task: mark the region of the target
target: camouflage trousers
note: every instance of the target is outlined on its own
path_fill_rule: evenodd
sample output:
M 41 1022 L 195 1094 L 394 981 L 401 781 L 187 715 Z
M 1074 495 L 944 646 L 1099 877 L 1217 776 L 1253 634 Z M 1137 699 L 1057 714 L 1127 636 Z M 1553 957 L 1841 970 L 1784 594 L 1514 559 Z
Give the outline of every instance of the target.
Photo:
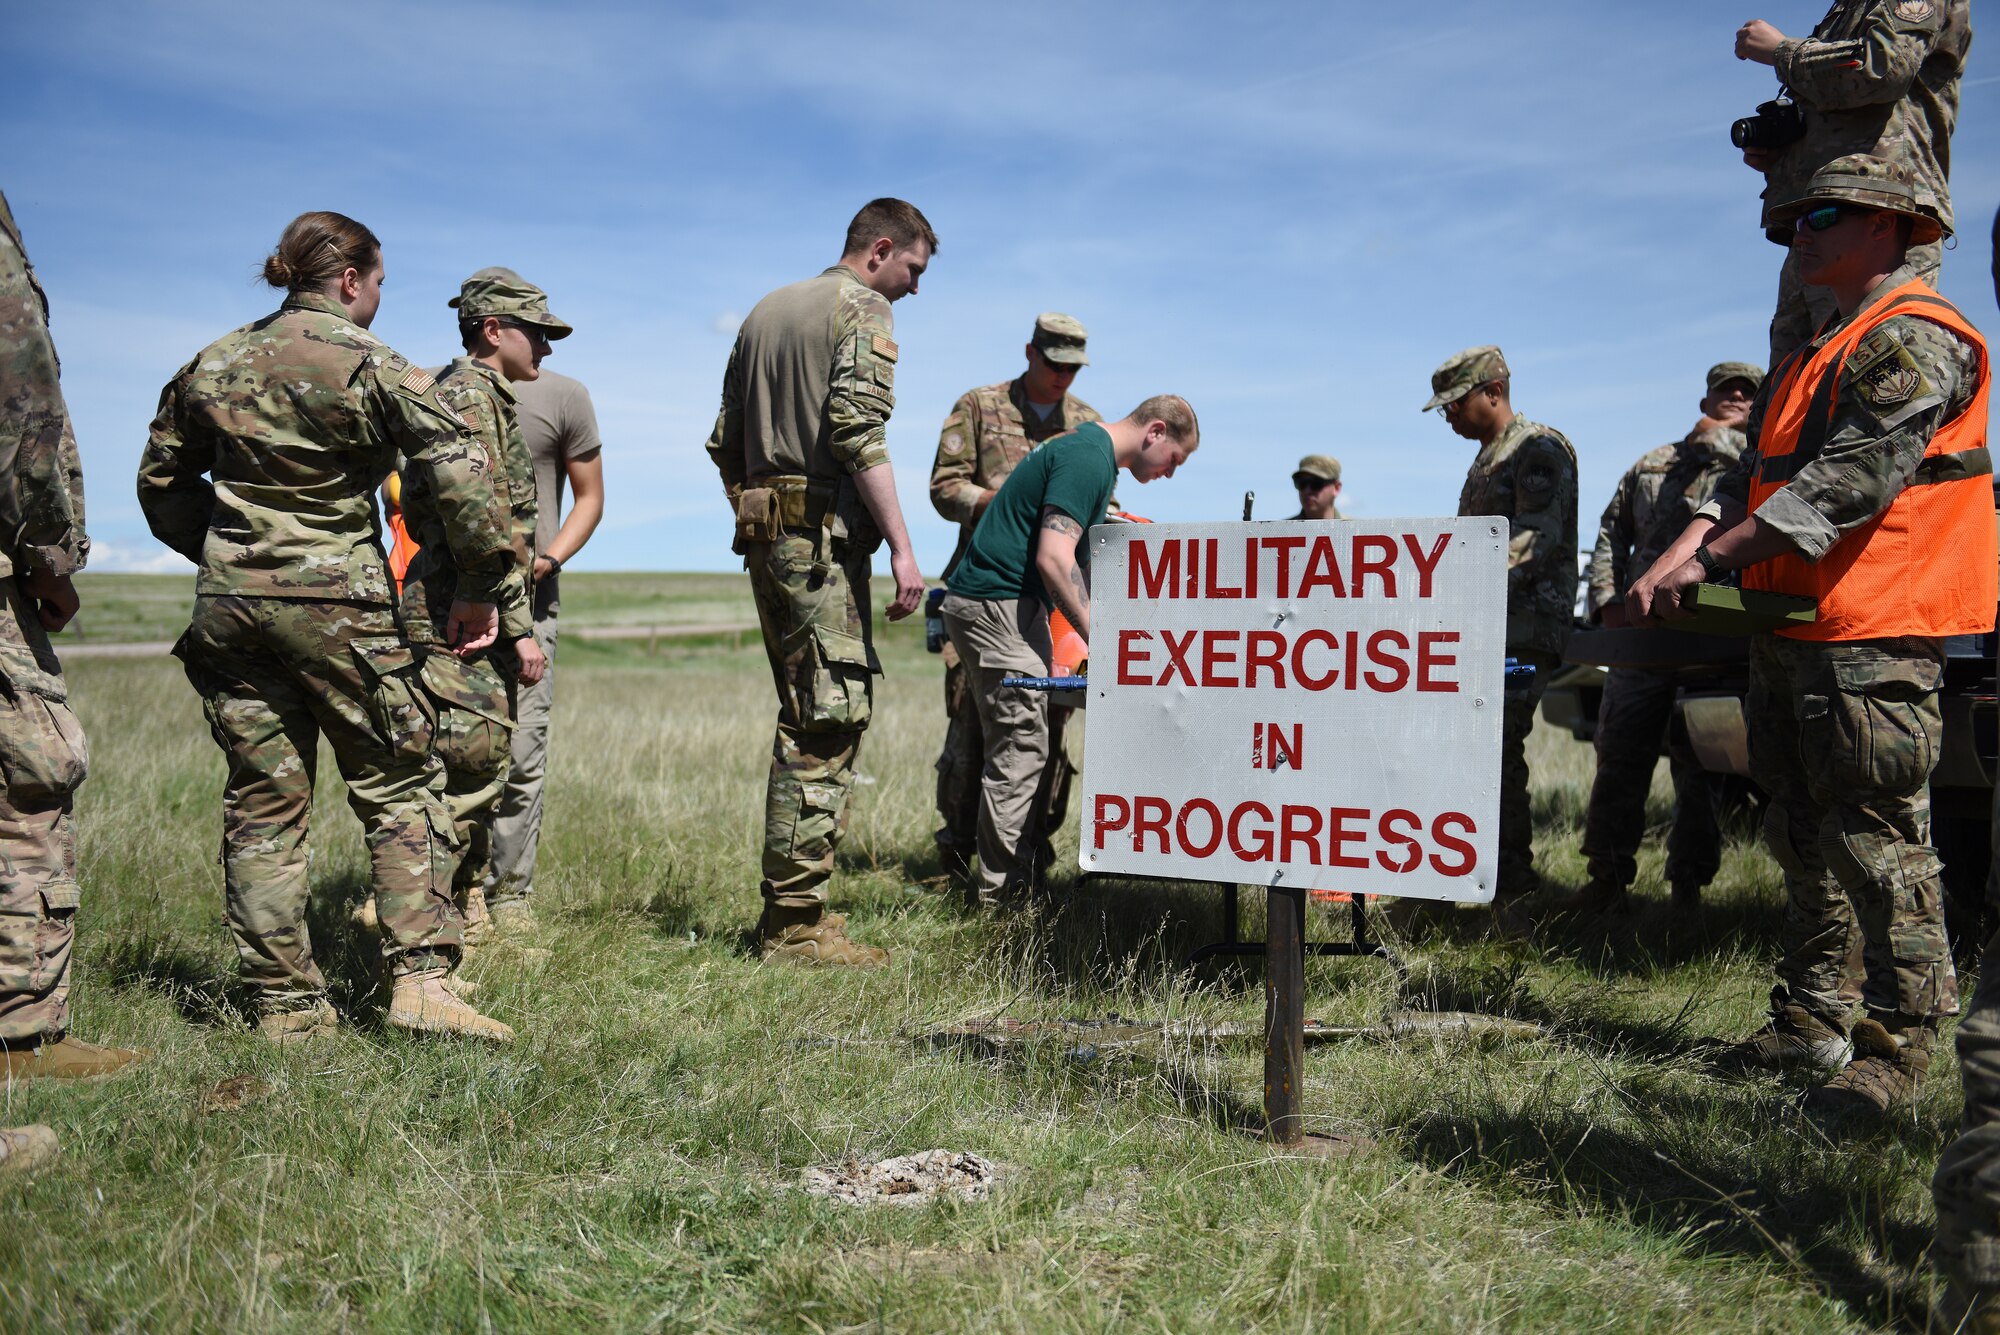
M 1508 649 L 1511 656 L 1536 668 L 1531 684 L 1506 687 L 1503 703 L 1500 814 L 1496 876 L 1496 895 L 1505 898 L 1532 892 L 1540 882 L 1533 868 L 1533 823 L 1529 788 L 1530 772 L 1524 748 L 1548 679 L 1560 661 L 1555 654 Z
M 1937 1235 L 1932 1257 L 1941 1272 L 1966 1294 L 2000 1295 L 2000 930 L 1985 943 L 1978 981 L 1970 1006 L 1958 1025 L 1956 1042 L 1965 1101 L 1961 1133 L 1942 1153 L 1932 1184 L 1937 1216 Z
M 1836 311 L 1836 302 L 1829 288 L 1803 285 L 1798 276 L 1796 260 L 1789 247 L 1781 269 L 1776 311 L 1770 326 L 1770 358 L 1767 364 L 1775 372 L 1780 362 L 1793 351 L 1807 343 Z M 1941 268 L 1942 247 L 1935 243 L 1910 247 L 1906 253 L 1906 261 L 1921 279 L 1935 287 Z
M 945 741 L 937 761 L 936 805 L 942 824 L 933 837 L 940 848 L 968 862 L 976 852 L 985 744 L 977 697 L 956 647 L 948 641 L 943 650 L 947 723 Z M 1053 836 L 1065 825 L 1076 770 L 1066 751 L 1066 733 L 1071 710 L 1052 707 L 1048 712 L 1048 756 L 1040 779 L 1027 837 L 1035 850 L 1037 870 L 1053 864 Z
M 516 715 L 511 744 L 511 767 L 491 821 L 490 869 L 484 884 L 488 907 L 511 901 L 527 901 L 532 895 L 543 815 L 549 728 L 554 693 L 557 614 L 555 599 L 543 595 L 552 591 L 557 576 L 537 583 L 534 635 L 548 663 L 541 682 L 515 685 Z
M 973 599 L 954 594 L 945 599 L 941 609 L 953 644 L 967 671 L 984 741 L 977 840 L 979 867 L 973 890 L 982 903 L 1031 888 L 1042 852 L 1040 823 L 1036 818 L 1037 797 L 1050 757 L 1049 703 L 1046 693 L 1001 685 L 1007 676 L 1048 674 L 1052 648 L 1046 610 L 1031 599 Z
M 1668 734 L 1679 683 L 1672 672 L 1624 667 L 1609 670 L 1595 734 L 1596 770 L 1586 810 L 1583 849 L 1592 881 L 1624 889 L 1637 877 L 1636 853 L 1644 835 L 1645 805 L 1662 745 Z M 1706 886 L 1720 867 L 1720 838 L 1709 779 L 1691 756 L 1676 753 L 1668 757 L 1677 799 L 1667 841 L 1666 877 L 1671 886 Z
M 13 577 L 0 578 L 7 606 L 0 613 L 0 892 L 0 1047 L 21 1045 L 59 1036 L 66 1031 L 75 917 L 79 902 L 72 810 L 73 794 L 84 778 L 88 762 L 86 738 L 69 706 L 59 665 L 45 632 Z
M 872 713 L 873 677 L 879 670 L 872 645 L 868 556 L 835 552 L 830 539 L 797 533 L 768 544 L 750 543 L 745 557 L 779 705 L 767 786 L 761 892 L 768 904 L 808 909 L 824 904 L 837 846 L 846 831 L 857 750 Z
M 1761 634 L 1752 643 L 1746 712 L 1752 776 L 1769 796 L 1763 824 L 1766 840 L 1783 871 L 1788 898 L 1779 975 L 1794 999 L 1825 1018 L 1846 1022 L 1840 982 L 1852 932 L 1861 933 L 1864 965 L 1863 1001 L 1868 1011 L 1894 1029 L 1957 1012 L 1957 983 L 1944 928 L 1939 860 L 1930 842 L 1929 776 L 1938 759 L 1942 725 L 1938 696 L 1943 664 L 1942 643 L 1924 636 L 1820 644 Z
M 421 682 L 436 715 L 433 750 L 445 768 L 444 800 L 452 820 L 456 847 L 451 882 L 454 901 L 463 913 L 472 887 L 485 885 L 491 863 L 493 812 L 501 796 L 510 766 L 516 668 L 512 651 L 488 650 L 466 661 L 439 644 L 418 645 Z
M 350 805 L 363 824 L 385 956 L 398 972 L 449 965 L 460 952 L 463 922 L 449 888 L 458 857 L 451 815 L 443 799 L 445 770 L 432 751 L 435 720 L 429 697 L 418 681 L 418 663 L 390 608 L 353 603 L 205 595 L 196 600 L 193 623 L 177 648 L 226 761 L 222 844 L 227 916 L 243 973 L 265 1011 L 295 1009 L 316 999 L 326 986 L 313 957 L 306 916 L 309 893 L 309 831 L 320 738 L 329 742 L 347 787 Z

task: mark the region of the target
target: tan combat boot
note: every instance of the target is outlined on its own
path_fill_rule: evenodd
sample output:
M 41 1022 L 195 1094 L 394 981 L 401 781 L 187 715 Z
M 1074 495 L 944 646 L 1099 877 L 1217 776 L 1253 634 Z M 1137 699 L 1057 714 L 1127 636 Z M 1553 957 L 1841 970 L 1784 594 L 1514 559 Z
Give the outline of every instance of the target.
M 845 933 L 846 915 L 825 913 L 821 907 L 797 908 L 768 904 L 759 923 L 760 957 L 766 962 L 777 961 L 801 964 L 877 968 L 889 963 L 889 951 L 853 942 Z
M 145 1055 L 142 1051 L 99 1046 L 65 1035 L 58 1041 L 42 1043 L 34 1048 L 9 1050 L 0 1059 L 0 1073 L 8 1081 L 44 1078 L 91 1082 L 101 1080 L 117 1073 Z
M 540 926 L 532 907 L 526 899 L 511 898 L 491 907 L 490 912 L 491 931 L 498 936 L 505 938 L 515 938 L 534 934 Z
M 1809 1065 L 1827 1072 L 1839 1071 L 1853 1055 L 1853 1047 L 1844 1029 L 1791 1000 L 1783 985 L 1772 988 L 1770 1018 L 1762 1029 L 1732 1045 L 1730 1056 L 1737 1065 L 1778 1069 Z
M 391 1000 L 385 1019 L 390 1026 L 413 1032 L 457 1034 L 503 1043 L 514 1041 L 514 1032 L 509 1026 L 485 1016 L 455 996 L 446 986 L 447 970 L 440 967 L 401 974 L 396 977 Z
M 491 943 L 495 935 L 495 923 L 489 912 L 482 886 L 475 884 L 465 892 L 462 908 L 464 922 L 463 929 L 463 945 L 467 950 Z
M 322 998 L 307 1006 L 281 1010 L 266 1011 L 258 1016 L 256 1032 L 271 1043 L 284 1046 L 338 1033 L 338 1017 L 331 1005 Z
M 350 922 L 361 930 L 373 933 L 379 931 L 380 926 L 378 909 L 372 890 L 350 911 Z
M 55 1132 L 44 1124 L 31 1124 L 22 1127 L 0 1128 L 0 1173 L 31 1173 L 53 1161 L 59 1153 L 59 1143 Z
M 1829 1081 L 1807 1093 L 1804 1106 L 1813 1111 L 1838 1114 L 1855 1113 L 1883 1114 L 1914 1102 L 1930 1061 L 1931 1031 L 1916 1025 L 1894 1034 L 1877 1019 L 1868 1018 L 1856 1022 L 1851 1031 L 1854 1058 Z

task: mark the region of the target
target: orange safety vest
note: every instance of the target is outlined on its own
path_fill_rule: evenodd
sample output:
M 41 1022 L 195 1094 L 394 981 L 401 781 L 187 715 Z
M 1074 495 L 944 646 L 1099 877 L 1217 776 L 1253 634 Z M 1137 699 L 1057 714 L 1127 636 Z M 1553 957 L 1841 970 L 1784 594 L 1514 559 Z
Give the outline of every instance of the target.
M 1794 639 L 1841 641 L 1908 635 L 1943 636 L 1991 631 L 2000 594 L 2000 540 L 1996 540 L 1992 466 L 1986 447 L 1987 405 L 1991 377 L 1985 341 L 1952 304 L 1917 279 L 1881 298 L 1809 358 L 1797 353 L 1779 368 L 1756 445 L 1761 459 L 1749 487 L 1748 506 L 1752 513 L 1818 455 L 1831 424 L 1845 362 L 1868 333 L 1890 318 L 1907 315 L 1940 324 L 1979 350 L 1979 382 L 1967 408 L 1938 427 L 1913 477 L 1885 510 L 1864 526 L 1843 535 L 1816 565 L 1790 553 L 1745 568 L 1741 582 L 1747 588 L 1811 597 L 1819 604 L 1817 621 L 1777 632 Z

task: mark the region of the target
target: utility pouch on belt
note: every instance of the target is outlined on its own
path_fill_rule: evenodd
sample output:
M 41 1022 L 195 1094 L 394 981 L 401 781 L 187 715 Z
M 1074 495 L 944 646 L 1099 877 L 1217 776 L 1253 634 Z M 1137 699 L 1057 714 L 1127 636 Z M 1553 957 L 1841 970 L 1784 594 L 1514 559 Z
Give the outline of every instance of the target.
M 734 548 L 739 555 L 745 554 L 747 544 L 776 542 L 782 533 L 776 491 L 769 487 L 743 487 L 736 499 L 737 518 Z

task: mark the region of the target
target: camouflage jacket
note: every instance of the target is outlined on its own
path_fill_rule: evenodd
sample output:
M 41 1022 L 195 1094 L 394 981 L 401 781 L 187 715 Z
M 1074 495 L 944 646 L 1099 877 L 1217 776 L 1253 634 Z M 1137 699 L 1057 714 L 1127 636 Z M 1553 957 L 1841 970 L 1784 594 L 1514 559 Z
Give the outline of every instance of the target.
M 316 599 L 391 605 L 394 598 L 373 495 L 400 452 L 411 461 L 466 454 L 478 447 L 465 425 L 436 395 L 433 378 L 348 319 L 337 303 L 321 294 L 293 292 L 278 311 L 221 338 L 192 359 L 164 388 L 138 473 L 139 504 L 155 537 L 199 566 L 197 594 Z M 459 596 L 494 602 L 508 566 L 506 518 L 483 510 L 448 511 L 446 526 L 464 539 Z
M 405 576 L 402 593 L 406 632 L 414 643 L 440 642 L 451 602 L 460 594 L 460 544 L 455 548 L 443 515 L 452 512 L 506 517 L 506 571 L 496 590 L 502 640 L 513 641 L 533 633 L 531 590 L 537 505 L 532 465 L 518 425 L 514 392 L 504 376 L 469 357 L 458 357 L 438 374 L 435 393 L 444 404 L 472 427 L 473 438 L 463 446 L 431 451 L 427 457 L 404 461 L 402 506 L 409 533 L 420 546 Z M 483 560 L 490 547 L 490 534 L 473 533 L 468 556 Z
M 59 382 L 59 364 L 49 330 L 47 299 L 36 278 L 4 194 L 0 194 L 0 483 L 0 576 L 37 571 L 66 575 L 84 567 L 90 545 L 84 531 L 83 481 L 73 430 Z
M 1022 378 L 970 390 L 958 400 L 944 422 L 930 478 L 930 496 L 937 514 L 960 525 L 958 543 L 942 577 L 948 580 L 971 539 L 983 497 L 997 488 L 1033 448 L 1082 424 L 1101 421 L 1100 415 L 1084 401 L 1067 393 L 1045 420 L 1029 407 Z
M 1818 562 L 1841 537 L 1864 526 L 1889 507 L 1912 477 L 1938 427 L 1966 409 L 1978 390 L 1982 353 L 1939 324 L 1914 316 L 1897 315 L 1872 330 L 1842 365 L 1828 430 L 1819 451 L 1757 509 L 1758 517 L 1787 536 L 1807 561 Z M 1721 518 L 1720 500 L 1747 505 L 1750 482 L 1763 458 L 1753 443 L 1717 485 L 1715 498 L 1699 512 L 1706 517 Z M 1784 377 L 1773 373 L 1753 402 L 1745 433 L 1751 442 L 1757 441 L 1772 390 Z M 1855 312 L 1856 316 L 1890 292 L 1914 279 L 1914 270 L 1906 265 L 1885 278 Z M 1855 316 L 1837 321 L 1793 357 L 1806 361 Z
M 731 494 L 748 482 L 775 476 L 804 476 L 824 494 L 838 496 L 833 535 L 845 539 L 856 526 L 872 529 L 848 476 L 887 463 L 886 426 L 894 406 L 894 374 L 897 357 L 890 303 L 838 263 L 816 277 L 772 292 L 756 305 L 739 330 L 725 373 L 720 409 L 706 447 Z
M 1809 37 L 1783 41 L 1776 52 L 1776 71 L 1805 113 L 1806 136 L 1784 149 L 1766 176 L 1763 223 L 1772 240 L 1789 245 L 1790 228 L 1772 226 L 1769 211 L 1802 195 L 1814 172 L 1839 156 L 1863 152 L 1906 164 L 1935 195 L 1946 227 L 1953 225 L 1949 191 L 1949 144 L 1958 111 L 1960 77 L 1972 37 L 1968 0 L 1837 0 Z
M 1677 539 L 1715 490 L 1720 478 L 1733 466 L 1747 443 L 1743 432 L 1732 427 L 1716 426 L 1692 431 L 1681 441 L 1664 445 L 1643 455 L 1621 480 L 1603 514 L 1586 577 L 1588 611 L 1594 618 L 1606 604 L 1622 601 L 1625 590 Z
M 1576 455 L 1569 441 L 1558 432 L 1518 416 L 1493 441 L 1478 452 L 1462 489 L 1458 510 L 1460 516 L 1489 515 L 1508 518 L 1511 531 L 1509 551 L 1507 649 L 1561 654 L 1571 627 L 1577 579 L 1578 520 L 1577 513 L 1578 480 Z

